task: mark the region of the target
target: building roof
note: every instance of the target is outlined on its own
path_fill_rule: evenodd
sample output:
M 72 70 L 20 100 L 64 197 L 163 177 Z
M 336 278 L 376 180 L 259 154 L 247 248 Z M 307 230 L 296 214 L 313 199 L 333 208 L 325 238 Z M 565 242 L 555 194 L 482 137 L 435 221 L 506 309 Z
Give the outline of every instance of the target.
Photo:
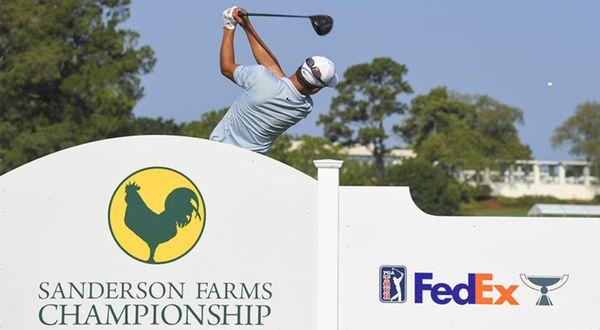
M 373 157 L 372 149 L 366 146 L 360 145 L 354 145 L 356 146 L 348 147 L 344 148 L 344 151 L 350 156 L 360 156 Z M 408 149 L 392 148 L 386 156 L 390 157 L 403 158 L 412 158 L 416 157 L 416 153 L 412 149 Z
M 528 211 L 528 216 L 579 216 L 596 217 L 600 217 L 600 205 L 580 205 L 558 204 L 536 204 Z
M 357 144 L 357 145 L 342 148 L 342 152 L 343 152 L 349 156 L 360 157 L 373 157 L 373 153 L 371 147 L 366 146 Z M 407 158 L 412 158 L 416 157 L 416 153 L 412 149 L 392 148 L 386 156 L 387 157 L 398 158 L 402 159 Z M 299 147 L 304 142 L 301 140 L 292 140 L 291 143 L 290 149 L 293 150 Z
M 591 162 L 583 160 L 517 160 L 516 159 L 515 164 L 524 165 L 552 165 L 556 166 L 560 165 L 571 166 L 590 166 Z

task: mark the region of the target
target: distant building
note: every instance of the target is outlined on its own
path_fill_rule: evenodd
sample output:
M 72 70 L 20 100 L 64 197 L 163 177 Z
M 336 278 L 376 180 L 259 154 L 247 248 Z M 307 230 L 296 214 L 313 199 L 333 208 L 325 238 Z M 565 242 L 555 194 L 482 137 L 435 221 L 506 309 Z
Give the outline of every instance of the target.
M 360 145 L 355 146 L 342 149 L 347 154 L 347 158 L 367 163 L 373 161 L 373 157 L 372 152 L 368 147 Z M 399 165 L 402 161 L 402 160 L 416 157 L 416 153 L 415 153 L 410 149 L 392 149 L 384 158 L 385 163 L 388 164 Z
M 512 164 L 506 164 L 503 171 L 492 171 L 488 170 L 482 173 L 481 183 L 489 185 L 492 189 L 492 195 L 497 196 L 511 197 L 515 198 L 528 195 L 540 195 L 551 196 L 561 199 L 574 199 L 589 200 L 600 194 L 600 181 L 595 177 L 590 175 L 591 163 L 586 161 L 553 161 L 531 160 L 519 160 Z M 356 146 L 344 149 L 350 159 L 354 159 L 361 162 L 372 162 L 373 158 L 371 150 L 364 146 Z M 385 158 L 386 164 L 399 164 L 405 159 L 416 157 L 416 153 L 410 149 L 392 149 Z M 458 179 L 474 184 L 476 183 L 476 173 L 472 169 L 460 172 Z
M 369 163 L 374 160 L 372 152 L 368 147 L 360 145 L 354 145 L 356 146 L 342 148 L 342 152 L 346 155 L 346 158 L 358 161 L 362 163 Z M 384 160 L 386 164 L 392 164 L 396 165 L 401 163 L 405 159 L 417 157 L 415 153 L 410 149 L 406 149 L 394 148 L 385 156 Z M 302 144 L 302 140 L 292 140 L 290 149 L 293 150 L 297 148 Z
M 590 174 L 591 163 L 584 161 L 554 161 L 532 160 L 520 160 L 502 167 L 505 169 L 501 171 L 484 171 L 482 183 L 489 185 L 492 189 L 493 195 L 509 197 L 520 197 L 526 195 L 542 195 L 551 196 L 562 199 L 575 199 L 590 200 L 600 193 L 600 183 L 598 179 Z M 464 180 L 468 182 L 475 182 L 475 171 L 463 171 L 462 175 Z

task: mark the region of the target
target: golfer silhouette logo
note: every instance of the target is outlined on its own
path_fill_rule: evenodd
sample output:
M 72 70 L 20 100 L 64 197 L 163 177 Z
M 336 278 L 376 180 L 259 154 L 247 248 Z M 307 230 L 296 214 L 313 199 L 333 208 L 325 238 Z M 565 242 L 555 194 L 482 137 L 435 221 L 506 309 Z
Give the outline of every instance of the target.
M 194 183 L 184 175 L 172 169 L 160 167 L 153 167 L 140 170 L 130 175 L 121 182 L 115 191 L 110 202 L 109 211 L 109 226 L 114 239 L 122 250 L 135 259 L 150 264 L 163 264 L 179 259 L 190 251 L 198 242 L 202 234 L 205 224 L 205 208 L 204 201 L 200 192 Z
M 398 301 L 398 302 L 402 301 L 402 298 L 404 294 L 403 291 L 401 284 L 405 275 L 404 273 L 394 269 L 396 272 L 395 276 L 392 276 L 393 283 L 396 290 L 396 294 L 389 300 L 392 301 Z
M 402 303 L 406 301 L 406 267 L 397 265 L 399 266 L 382 266 L 380 269 L 380 293 L 380 301 L 386 303 Z

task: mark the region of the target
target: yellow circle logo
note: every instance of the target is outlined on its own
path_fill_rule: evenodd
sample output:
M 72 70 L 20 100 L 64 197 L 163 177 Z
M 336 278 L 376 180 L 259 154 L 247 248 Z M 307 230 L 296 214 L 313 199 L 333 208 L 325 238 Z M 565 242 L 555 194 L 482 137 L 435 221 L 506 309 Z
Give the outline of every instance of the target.
M 179 259 L 191 250 L 201 237 L 205 224 L 205 204 L 200 192 L 193 182 L 184 175 L 172 169 L 160 167 L 153 167 L 140 170 L 127 177 L 117 188 L 112 197 L 109 208 L 109 222 L 111 233 L 122 250 L 132 257 L 145 263 L 156 264 L 166 263 Z

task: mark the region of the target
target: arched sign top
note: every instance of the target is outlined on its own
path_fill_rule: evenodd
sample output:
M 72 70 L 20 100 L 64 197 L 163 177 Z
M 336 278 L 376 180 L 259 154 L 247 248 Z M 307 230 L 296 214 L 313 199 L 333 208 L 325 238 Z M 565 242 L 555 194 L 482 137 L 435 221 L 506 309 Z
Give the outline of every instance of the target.
M 48 326 L 90 329 L 102 328 L 125 329 L 135 326 L 146 328 L 158 325 L 162 329 L 186 329 L 190 326 L 251 327 L 259 326 L 265 329 L 278 329 L 287 324 L 293 324 L 286 329 L 314 329 L 316 325 L 317 181 L 284 164 L 264 156 L 228 145 L 195 138 L 164 136 L 136 136 L 98 141 L 60 151 L 20 167 L 0 177 L 0 250 L 5 251 L 0 259 L 0 327 L 10 329 L 36 329 Z
M 397 327 L 448 329 L 590 329 L 600 323 L 600 303 L 589 289 L 600 269 L 593 260 L 600 252 L 600 222 L 595 219 L 569 218 L 523 218 L 433 217 L 416 208 L 407 187 L 339 187 L 339 161 L 317 161 L 318 181 L 268 157 L 223 144 L 192 138 L 160 136 L 143 136 L 106 140 L 75 147 L 41 158 L 0 177 L 0 327 L 8 329 L 39 329 L 48 326 L 83 329 L 121 329 L 138 328 L 185 329 L 192 327 L 331 330 Z
M 301 181 L 310 181 L 317 182 L 313 178 L 285 164 L 266 156 L 230 145 L 203 139 L 189 137 L 175 136 L 149 135 L 147 136 L 135 136 L 115 138 L 92 142 L 68 148 L 40 158 L 19 167 L 1 176 L 0 179 L 7 177 L 36 166 L 55 166 L 50 162 L 70 160 L 76 162 L 83 162 L 87 157 L 91 157 L 99 161 L 103 160 L 110 164 L 117 164 L 127 162 L 139 163 L 144 161 L 156 164 L 172 162 L 177 159 L 187 158 L 189 164 L 198 167 L 207 166 L 212 164 L 214 169 L 229 169 L 249 174 L 256 172 L 271 172 Z M 273 174 L 269 176 L 275 178 Z

